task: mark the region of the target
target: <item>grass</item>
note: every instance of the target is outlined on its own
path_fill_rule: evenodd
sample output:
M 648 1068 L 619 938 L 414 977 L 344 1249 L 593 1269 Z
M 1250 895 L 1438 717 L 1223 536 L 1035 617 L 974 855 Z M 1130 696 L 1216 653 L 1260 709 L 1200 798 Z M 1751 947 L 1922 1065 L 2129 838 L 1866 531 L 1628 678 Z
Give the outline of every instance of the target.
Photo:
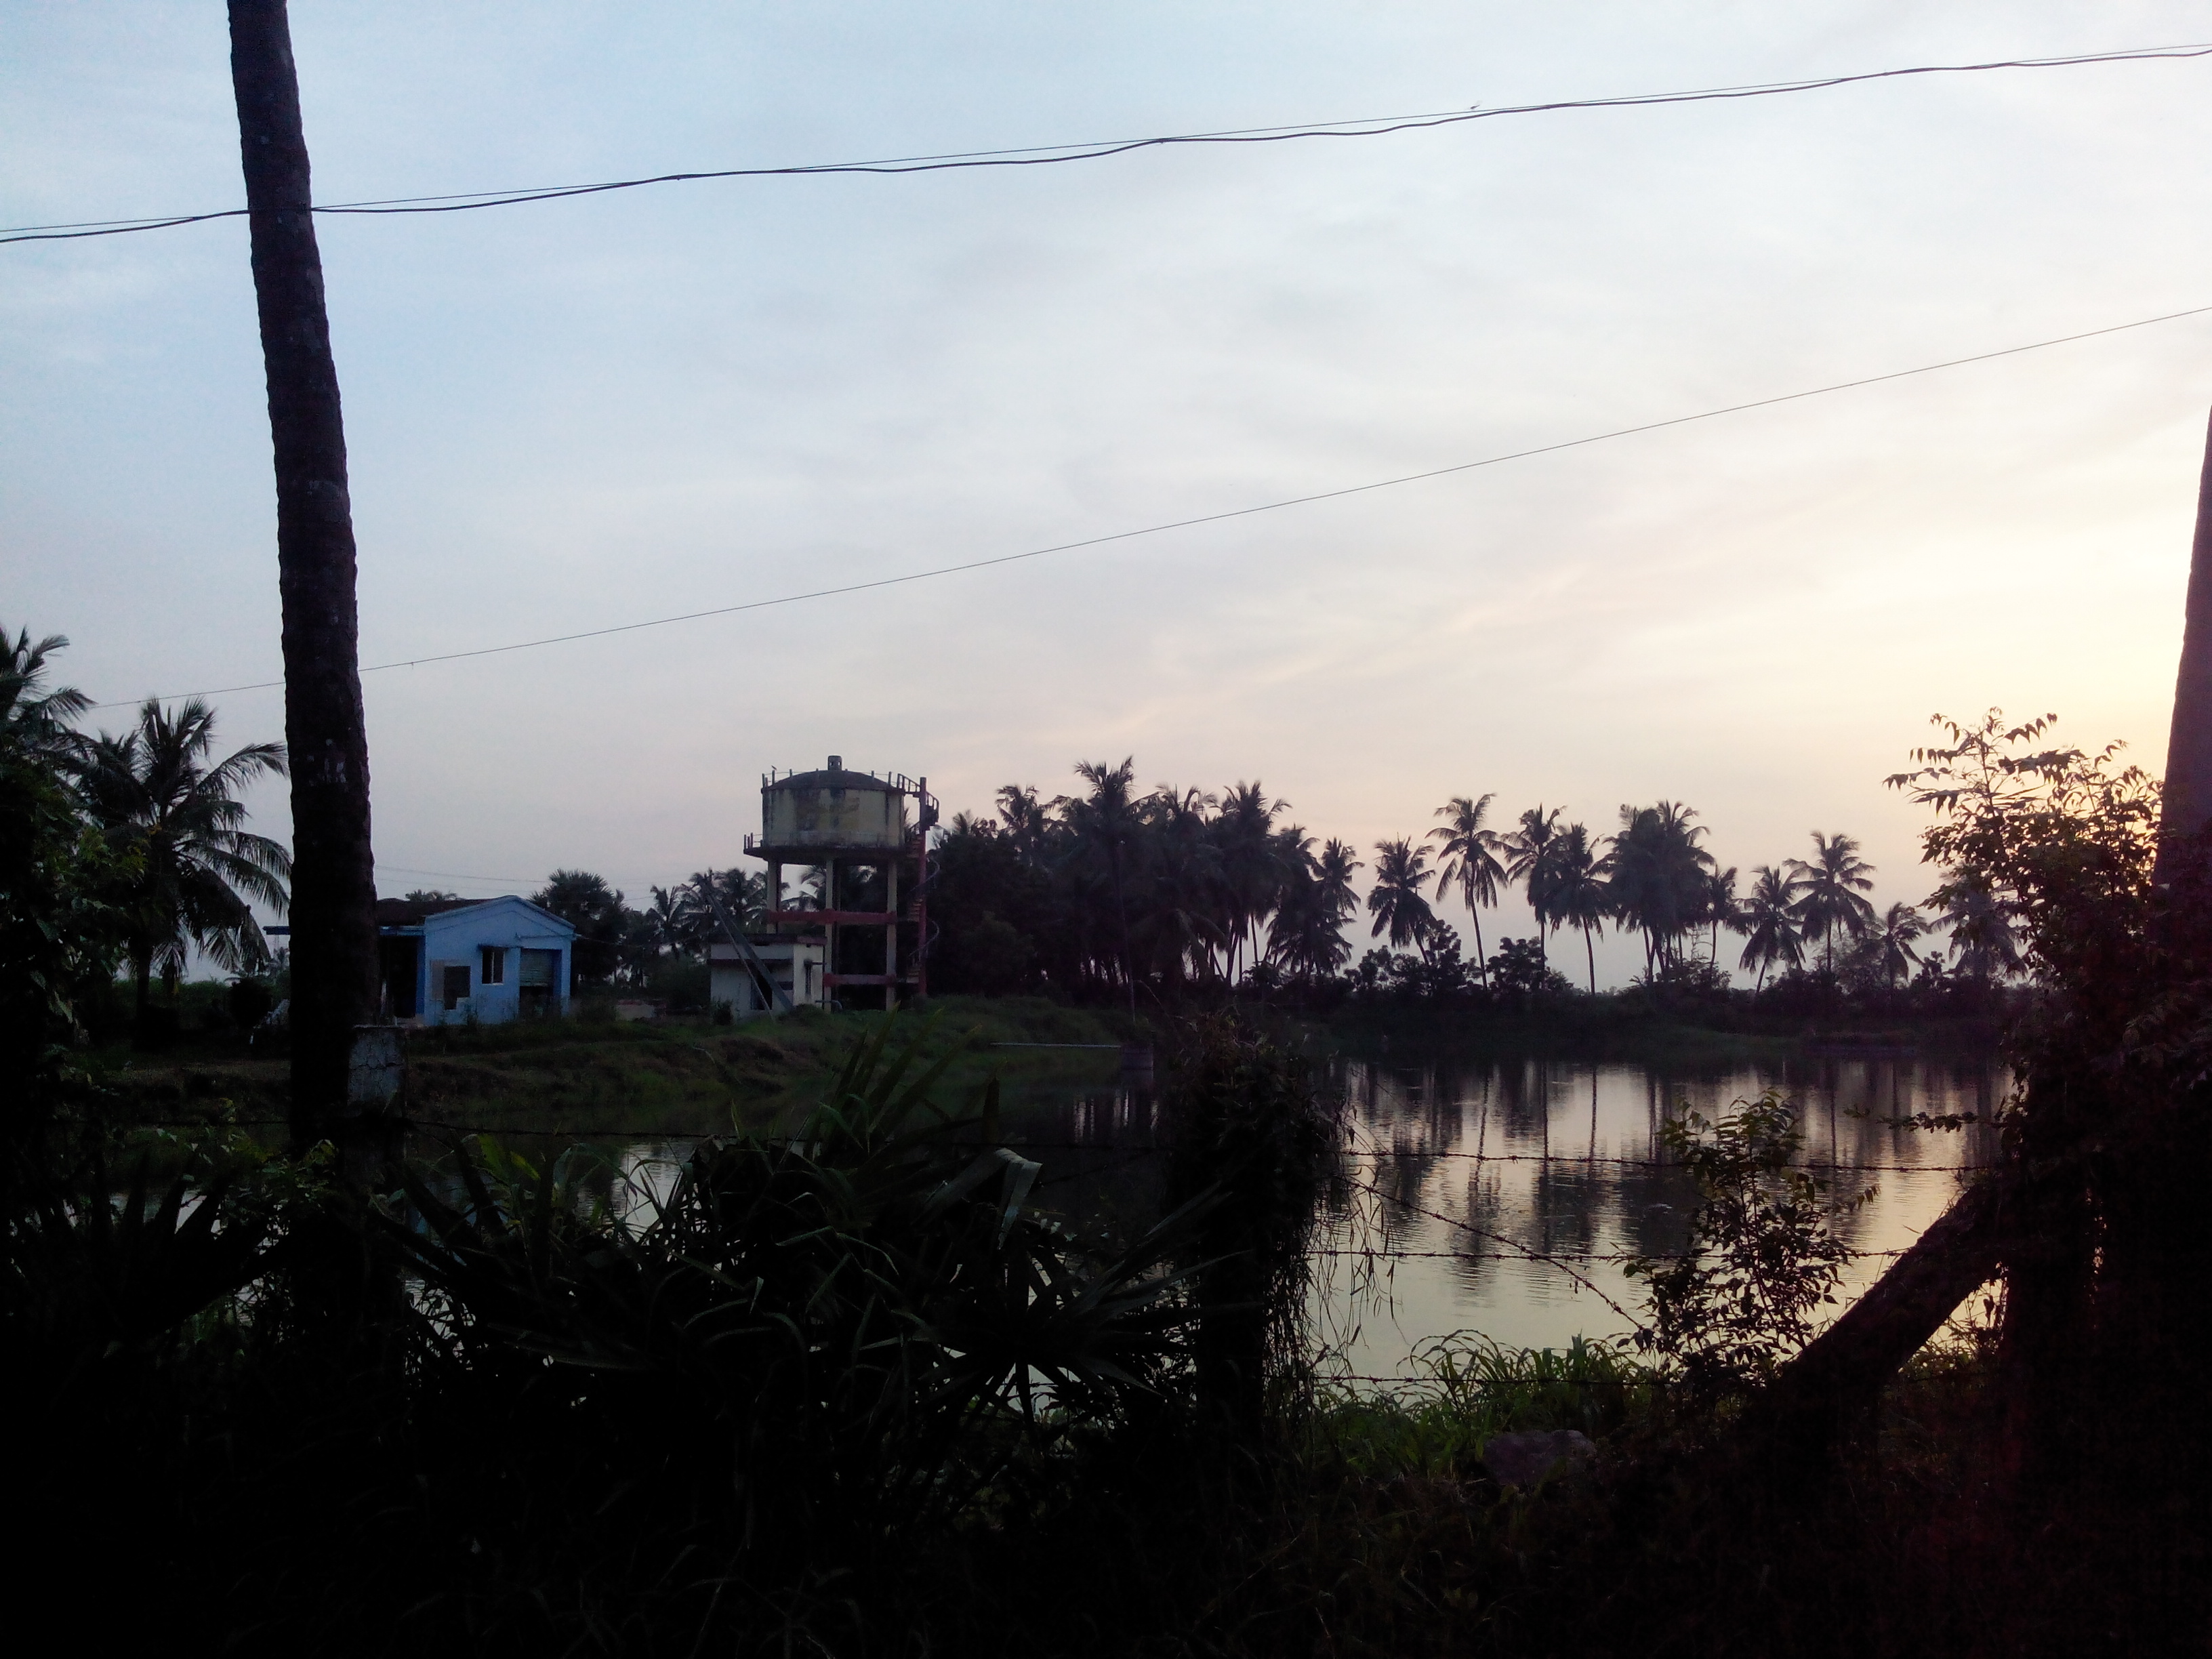
M 408 1035 L 409 1115 L 420 1122 L 532 1136 L 694 1134 L 775 1127 L 815 1100 L 858 1043 L 882 1022 L 881 1013 L 802 1011 L 787 1018 L 719 1027 L 702 1018 L 623 1023 L 580 1018 L 428 1028 Z M 996 1071 L 1012 1112 L 1031 1097 L 1116 1076 L 1117 1056 L 1097 1050 L 992 1048 L 996 1042 L 1118 1044 L 1127 1021 L 1036 999 L 938 998 L 924 1057 L 933 1059 L 970 1031 L 975 1042 L 946 1074 L 947 1087 L 965 1091 Z M 236 1032 L 187 1032 L 169 1048 L 149 1055 L 114 1044 L 95 1057 L 110 1085 L 112 1118 L 118 1125 L 201 1120 L 280 1124 L 289 1101 L 289 1060 L 281 1054 L 258 1053 Z
M 1320 1378 L 1310 1429 L 1316 1444 L 1357 1479 L 1471 1480 L 1480 1477 L 1484 1445 L 1493 1434 L 1518 1431 L 1575 1429 L 1599 1442 L 1649 1415 L 1660 1385 L 1650 1368 L 1610 1344 L 1576 1337 L 1565 1349 L 1510 1349 L 1470 1331 L 1425 1341 L 1413 1355 L 1413 1381 L 1380 1393 Z

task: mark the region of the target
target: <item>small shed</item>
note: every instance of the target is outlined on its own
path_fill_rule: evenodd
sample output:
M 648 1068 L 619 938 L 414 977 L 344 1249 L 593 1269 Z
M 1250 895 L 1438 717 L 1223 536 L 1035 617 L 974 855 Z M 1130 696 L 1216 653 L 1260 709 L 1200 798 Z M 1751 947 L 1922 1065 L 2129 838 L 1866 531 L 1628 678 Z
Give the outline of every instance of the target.
M 825 945 L 822 938 L 787 934 L 750 934 L 751 953 L 773 981 L 773 988 L 762 983 L 760 973 L 728 940 L 717 939 L 709 946 L 710 1003 L 716 1007 L 726 1003 L 738 1019 L 776 1012 L 774 991 L 780 991 L 793 1008 L 823 1006 L 827 1001 L 828 976 L 825 971 Z
M 376 905 L 384 1014 L 402 1024 L 496 1023 L 564 1013 L 568 1005 L 574 927 L 557 915 L 520 896 L 510 895 L 488 900 L 379 900 Z

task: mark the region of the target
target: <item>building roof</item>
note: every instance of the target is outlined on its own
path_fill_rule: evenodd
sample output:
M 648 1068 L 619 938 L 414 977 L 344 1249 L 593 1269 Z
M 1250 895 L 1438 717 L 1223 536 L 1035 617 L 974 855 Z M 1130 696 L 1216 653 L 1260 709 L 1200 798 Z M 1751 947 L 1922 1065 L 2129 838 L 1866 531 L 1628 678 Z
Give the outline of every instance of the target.
M 375 921 L 380 932 L 422 928 L 432 918 L 465 911 L 517 905 L 538 915 L 556 931 L 573 937 L 575 926 L 541 906 L 518 895 L 506 895 L 489 899 L 419 901 L 379 899 L 375 906 Z
M 836 789 L 867 790 L 901 794 L 907 793 L 900 784 L 858 771 L 841 769 L 818 770 L 787 775 L 764 786 L 764 789 L 779 790 Z
M 379 927 L 418 926 L 430 915 L 471 907 L 487 901 L 462 899 L 447 899 L 430 901 L 379 898 L 374 908 L 375 921 Z

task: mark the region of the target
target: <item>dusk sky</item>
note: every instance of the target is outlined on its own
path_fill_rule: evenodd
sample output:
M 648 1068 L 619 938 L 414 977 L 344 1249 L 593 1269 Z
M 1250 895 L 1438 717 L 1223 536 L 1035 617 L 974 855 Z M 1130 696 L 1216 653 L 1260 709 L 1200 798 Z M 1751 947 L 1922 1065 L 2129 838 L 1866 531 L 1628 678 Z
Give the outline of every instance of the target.
M 708 181 L 482 212 L 319 222 L 361 553 L 362 660 L 368 665 L 738 604 L 1229 511 L 2212 304 L 2212 58 L 1920 77 L 1753 100 L 1519 116 L 1389 137 L 1168 150 L 1029 170 Z M 1881 872 L 1877 902 L 1924 896 L 1917 808 L 1881 787 L 1937 711 L 2060 712 L 2062 735 L 2161 764 L 2212 375 L 2212 313 L 1400 487 L 874 592 L 365 678 L 380 890 L 526 891 L 556 865 L 597 869 L 630 894 L 738 860 L 763 769 L 823 763 L 925 774 L 948 811 L 983 811 L 1005 781 L 1072 790 L 1073 763 L 1134 756 L 1140 783 L 1262 781 L 1312 832 L 1355 842 L 1425 831 L 1447 796 L 1495 792 L 1498 823 L 1540 801 L 1607 833 L 1622 802 L 1688 801 L 1724 865 L 1780 863 L 1820 830 L 1858 835 Z M 2202 3 L 981 6 L 292 3 L 293 31 L 319 202 L 574 182 L 684 169 L 834 161 L 1645 93 L 2212 40 Z M 106 702 L 274 679 L 279 668 L 273 482 L 244 221 L 0 250 L 0 623 L 71 637 L 60 676 Z M 235 207 L 243 198 L 221 5 L 15 3 L 0 24 L 0 220 L 11 226 Z M 222 746 L 283 736 L 277 690 L 221 696 Z M 253 796 L 258 828 L 284 832 L 282 787 Z M 1641 967 L 1640 952 L 1607 940 L 1601 979 Z

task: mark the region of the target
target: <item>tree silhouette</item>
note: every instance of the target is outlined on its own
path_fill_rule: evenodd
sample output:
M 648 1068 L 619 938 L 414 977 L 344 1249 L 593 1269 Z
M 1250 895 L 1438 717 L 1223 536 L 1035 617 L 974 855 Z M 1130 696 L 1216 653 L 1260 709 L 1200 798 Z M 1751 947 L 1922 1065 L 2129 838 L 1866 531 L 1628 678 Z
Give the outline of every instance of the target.
M 1718 934 L 1723 927 L 1741 933 L 1741 908 L 1735 890 L 1739 873 L 1734 866 L 1725 869 L 1711 871 L 1707 876 L 1704 912 L 1711 929 L 1708 961 L 1717 968 Z
M 1778 963 L 1795 968 L 1802 962 L 1802 939 L 1799 921 L 1800 883 L 1783 871 L 1771 866 L 1760 866 L 1753 872 L 1753 890 L 1739 911 L 1737 926 L 1747 939 L 1739 965 L 1757 971 L 1754 990 L 1761 989 L 1768 970 Z
M 136 1011 L 143 1018 L 149 1006 L 150 977 L 157 969 L 173 988 L 194 946 L 228 972 L 252 972 L 270 961 L 269 948 L 251 906 L 258 901 L 282 915 L 289 906 L 289 855 L 279 843 L 243 830 L 247 814 L 239 794 L 255 777 L 286 775 L 286 752 L 281 743 L 252 744 L 210 765 L 216 716 L 206 703 L 196 698 L 184 701 L 173 715 L 152 698 L 140 707 L 136 726 L 118 737 L 102 732 L 83 750 L 79 763 L 82 792 L 92 816 L 117 844 L 135 848 L 140 858 L 127 902 Z
M 1832 970 L 1834 937 L 1839 928 L 1854 939 L 1863 934 L 1875 918 L 1873 906 L 1863 895 L 1873 887 L 1874 868 L 1859 857 L 1860 843 L 1847 835 L 1826 836 L 1817 830 L 1812 832 L 1816 854 L 1814 860 L 1790 860 L 1790 871 L 1800 884 L 1797 919 L 1805 939 L 1822 941 L 1824 969 Z
M 1865 938 L 1873 962 L 1881 972 L 1885 984 L 1893 987 L 1921 961 L 1914 945 L 1929 932 L 1918 908 L 1905 902 L 1893 902 L 1869 927 Z
M 2008 976 L 2021 970 L 2022 953 L 2012 908 L 1998 899 L 1984 885 L 1972 879 L 1954 879 L 1938 897 L 1944 903 L 1938 920 L 1949 933 L 1954 950 L 1954 969 L 1972 979 L 1984 982 Z
M 1544 882 L 1547 908 L 1555 925 L 1575 924 L 1584 936 L 1590 994 L 1595 994 L 1593 933 L 1602 931 L 1601 921 L 1609 911 L 1611 901 L 1606 860 L 1595 854 L 1586 826 L 1577 823 L 1567 827 L 1552 841 L 1546 862 L 1548 866 Z
M 1650 807 L 1621 806 L 1620 831 L 1611 839 L 1610 883 L 1614 915 L 1644 934 L 1647 973 L 1675 960 L 1679 938 L 1707 917 L 1714 859 L 1697 844 L 1706 830 L 1692 823 L 1695 810 L 1662 799 Z
M 1438 894 L 1456 887 L 1474 921 L 1477 970 L 1487 983 L 1487 969 L 1480 924 L 1480 908 L 1494 906 L 1509 876 L 1499 854 L 1505 846 L 1505 837 L 1484 825 L 1492 793 L 1476 798 L 1454 797 L 1434 814 L 1447 822 L 1430 830 L 1429 838 L 1441 842 Z
M 70 687 L 45 688 L 49 657 L 69 646 L 68 637 L 54 634 L 33 643 L 27 629 L 10 640 L 4 627 L 0 627 L 0 741 L 9 752 L 67 763 L 84 757 L 86 741 L 70 725 L 91 707 L 90 699 L 82 691 Z
M 1419 943 L 1435 918 L 1422 890 L 1431 877 L 1426 867 L 1427 850 L 1413 847 L 1407 837 L 1376 842 L 1376 876 L 1367 899 L 1367 908 L 1375 920 L 1370 937 L 1387 934 L 1393 949 Z
M 1115 768 L 1102 763 L 1079 763 L 1074 770 L 1091 787 L 1090 796 L 1071 802 L 1066 811 L 1079 850 L 1106 864 L 1113 894 L 1121 945 L 1121 967 L 1131 1017 L 1134 1019 L 1136 980 L 1128 919 L 1124 868 L 1129 851 L 1141 832 L 1142 822 L 1133 797 L 1133 757 L 1127 757 Z
M 1289 802 L 1267 800 L 1261 785 L 1256 781 L 1234 784 L 1223 791 L 1213 827 L 1219 855 L 1218 878 L 1224 902 L 1223 930 L 1229 945 L 1228 977 L 1234 982 L 1248 942 L 1256 956 L 1261 927 L 1279 898 L 1285 873 L 1282 851 L 1274 840 L 1275 815 L 1288 809 Z
M 1549 916 L 1547 907 L 1548 872 L 1545 860 L 1547 850 L 1558 834 L 1562 809 L 1546 810 L 1540 804 L 1521 813 L 1516 830 L 1504 839 L 1502 846 L 1508 856 L 1504 869 L 1509 881 L 1521 883 L 1536 921 L 1536 937 L 1540 955 L 1547 958 L 1545 942 Z
M 1302 866 L 1294 867 L 1271 929 L 1269 955 L 1292 973 L 1316 979 L 1325 978 L 1340 970 L 1350 957 L 1352 947 L 1342 931 L 1359 908 L 1352 878 L 1362 866 L 1351 847 L 1339 839 L 1328 841 L 1317 858 L 1309 853 Z
M 1146 832 L 1139 848 L 1144 888 L 1135 930 L 1144 944 L 1139 960 L 1147 970 L 1174 984 L 1188 975 L 1211 980 L 1218 973 L 1232 980 L 1238 971 L 1243 914 L 1234 902 L 1224 872 L 1224 837 L 1219 820 L 1209 816 L 1218 805 L 1215 796 L 1195 787 L 1181 789 L 1164 782 L 1139 805 Z M 1270 908 L 1273 898 L 1247 889 L 1254 903 Z
M 700 906 L 696 899 L 681 885 L 672 890 L 653 885 L 650 887 L 651 902 L 643 913 L 642 936 L 655 954 L 688 955 L 695 951 L 698 933 L 696 923 Z
M 1007 784 L 996 792 L 1000 818 L 1016 849 L 1024 860 L 1034 864 L 1042 857 L 1053 809 L 1060 803 L 1042 803 L 1036 788 Z
M 595 873 L 574 869 L 557 869 L 550 876 L 546 886 L 532 896 L 533 902 L 559 916 L 577 930 L 570 950 L 573 976 L 581 981 L 603 982 L 613 977 L 619 967 L 629 915 L 623 905 L 623 895 Z

